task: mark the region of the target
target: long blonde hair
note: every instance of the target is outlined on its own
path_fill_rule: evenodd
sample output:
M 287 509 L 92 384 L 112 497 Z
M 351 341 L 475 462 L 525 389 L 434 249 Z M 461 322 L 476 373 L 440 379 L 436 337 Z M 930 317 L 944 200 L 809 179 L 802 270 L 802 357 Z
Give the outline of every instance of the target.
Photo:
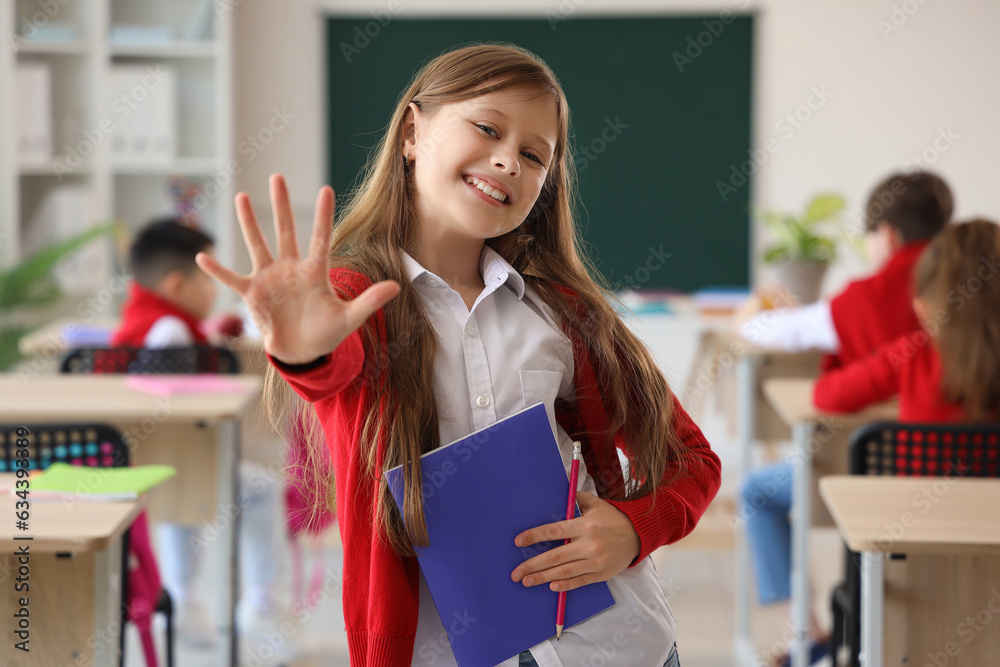
M 997 262 L 1000 255 L 1000 225 L 982 218 L 947 226 L 931 243 L 920 258 L 915 271 L 916 294 L 927 303 L 931 311 L 939 314 L 934 340 L 941 357 L 942 372 L 941 389 L 948 399 L 962 405 L 968 419 L 974 421 L 994 421 L 1000 418 L 1000 280 L 997 276 Z
M 368 473 L 381 478 L 376 522 L 399 555 L 414 555 L 413 547 L 428 544 L 422 503 L 420 456 L 441 444 L 433 387 L 433 373 L 437 343 L 421 299 L 407 278 L 401 252 L 410 249 L 416 218 L 411 177 L 406 176 L 402 160 L 404 120 L 409 102 L 415 102 L 429 119 L 445 105 L 516 86 L 531 86 L 555 97 L 558 119 L 558 136 L 549 171 L 540 194 L 528 216 L 517 229 L 485 242 L 519 271 L 540 296 L 569 326 L 575 346 L 589 354 L 609 419 L 608 435 L 621 431 L 629 447 L 628 484 L 595 477 L 601 497 L 625 500 L 653 493 L 671 465 L 677 475 L 683 468 L 685 452 L 671 426 L 673 403 L 667 383 L 645 346 L 632 334 L 609 303 L 611 291 L 583 251 L 574 212 L 576 175 L 568 144 L 570 122 L 568 105 L 558 79 L 541 59 L 521 47 L 503 43 L 474 44 L 443 53 L 426 64 L 398 100 L 388 126 L 335 225 L 330 250 L 331 265 L 356 270 L 374 282 L 391 278 L 402 286 L 401 292 L 383 307 L 385 332 L 375 332 L 374 316 L 362 328 L 366 370 L 378 369 L 366 379 L 373 398 L 365 411 L 361 442 L 357 444 Z M 405 473 L 404 523 L 378 466 L 380 457 L 383 470 L 403 464 Z M 269 367 L 267 389 L 282 408 L 301 401 Z M 320 433 L 311 435 L 311 456 L 328 456 Z M 287 412 L 269 411 L 276 429 L 283 425 Z M 570 287 L 578 297 L 573 303 L 555 285 Z M 320 484 L 324 481 L 313 475 L 311 483 Z

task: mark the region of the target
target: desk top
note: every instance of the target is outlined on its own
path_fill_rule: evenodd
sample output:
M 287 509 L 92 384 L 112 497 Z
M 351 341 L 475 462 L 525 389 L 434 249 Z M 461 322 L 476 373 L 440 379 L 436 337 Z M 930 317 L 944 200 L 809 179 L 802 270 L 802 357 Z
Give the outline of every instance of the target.
M 3 489 L 0 496 L 0 553 L 12 553 L 22 546 L 29 546 L 32 553 L 97 551 L 107 548 L 110 542 L 124 532 L 142 509 L 144 505 L 144 497 L 136 501 L 83 501 L 76 503 L 67 503 L 60 501 L 32 501 L 29 492 L 30 513 L 28 531 L 16 530 L 15 501 L 21 500 Z M 5 486 L 15 481 L 15 473 L 0 473 L 0 484 Z M 15 536 L 21 537 L 32 536 L 33 540 L 14 540 Z
M 224 376 L 242 386 L 239 391 L 221 393 L 187 393 L 161 397 L 131 389 L 126 384 L 127 375 L 43 375 L 23 378 L 16 374 L 0 374 L 0 421 L 9 422 L 88 420 L 96 421 L 138 422 L 148 418 L 169 422 L 223 421 L 241 416 L 262 383 L 261 377 L 251 374 Z
M 820 492 L 836 522 L 839 532 L 853 551 L 878 551 L 897 553 L 972 554 L 1000 555 L 1000 480 L 967 478 L 844 476 L 826 476 L 820 480 Z
M 817 422 L 821 420 L 831 418 L 847 424 L 861 424 L 883 420 L 896 420 L 898 416 L 898 401 L 892 401 L 872 406 L 856 413 L 845 414 L 822 412 L 815 407 L 812 400 L 814 380 L 799 378 L 777 378 L 764 381 L 762 388 L 765 395 L 783 421 L 789 425 L 805 422 Z
M 24 336 L 19 340 L 18 347 L 21 354 L 27 357 L 37 356 L 60 357 L 65 353 L 68 348 L 64 330 L 67 325 L 75 324 L 81 327 L 100 327 L 110 329 L 115 329 L 120 321 L 116 318 L 105 318 L 97 319 L 91 322 L 83 322 L 76 318 L 67 317 L 57 319 L 32 331 Z M 240 336 L 228 342 L 229 346 L 238 351 L 254 351 L 263 349 L 261 340 Z

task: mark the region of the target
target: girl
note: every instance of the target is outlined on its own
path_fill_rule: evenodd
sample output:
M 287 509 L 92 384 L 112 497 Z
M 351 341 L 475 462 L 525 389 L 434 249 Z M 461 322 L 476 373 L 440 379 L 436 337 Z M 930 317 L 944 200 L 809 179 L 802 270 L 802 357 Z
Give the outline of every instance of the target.
M 278 253 L 271 257 L 245 193 L 235 197 L 240 221 L 255 269 L 249 276 L 240 276 L 203 254 L 199 265 L 244 297 L 261 331 L 275 373 L 316 410 L 333 458 L 338 522 L 344 546 L 343 601 L 351 664 L 364 666 L 456 665 L 414 554 L 414 547 L 427 543 L 421 500 L 420 455 L 541 400 L 545 402 L 568 471 L 574 437 L 584 442 L 579 518 L 540 526 L 510 537 L 520 546 L 569 538 L 571 542 L 531 558 L 510 573 L 513 581 L 558 591 L 607 580 L 618 602 L 614 607 L 505 662 L 505 667 L 580 665 L 599 657 L 621 665 L 678 665 L 674 619 L 648 554 L 689 534 L 720 485 L 720 461 L 678 403 L 650 355 L 618 317 L 582 252 L 573 218 L 574 180 L 568 143 L 569 109 L 556 77 L 538 57 L 514 45 L 484 44 L 449 51 L 425 65 L 402 96 L 371 162 L 331 237 L 333 190 L 320 190 L 308 256 L 300 259 L 285 182 L 276 174 L 270 184 Z M 399 464 L 407 470 L 405 524 L 380 473 Z M 617 448 L 629 459 L 624 475 Z
M 923 254 L 916 268 L 914 307 L 924 328 L 885 345 L 872 354 L 846 367 L 822 376 L 815 385 L 814 402 L 819 409 L 840 412 L 854 411 L 899 394 L 899 419 L 903 421 L 1000 421 L 1000 285 L 998 257 L 1000 253 L 1000 227 L 987 220 L 977 219 L 970 222 L 946 227 Z

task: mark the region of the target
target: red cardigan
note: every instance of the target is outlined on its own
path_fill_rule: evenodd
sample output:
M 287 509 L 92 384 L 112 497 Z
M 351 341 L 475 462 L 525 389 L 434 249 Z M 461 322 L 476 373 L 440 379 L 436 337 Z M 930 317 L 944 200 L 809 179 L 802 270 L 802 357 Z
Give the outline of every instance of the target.
M 819 409 L 832 412 L 852 412 L 899 395 L 899 421 L 944 422 L 964 421 L 965 415 L 962 406 L 947 400 L 940 390 L 942 371 L 940 356 L 927 333 L 922 330 L 910 333 L 882 346 L 866 357 L 848 366 L 825 373 L 815 382 L 813 399 Z
M 359 331 L 351 333 L 323 362 L 303 370 L 283 368 L 268 357 L 281 375 L 303 399 L 313 404 L 323 427 L 334 465 L 338 522 L 344 547 L 343 602 L 351 664 L 360 667 L 408 667 L 412 661 L 418 617 L 419 566 L 416 558 L 400 558 L 379 535 L 376 514 L 380 474 L 367 474 L 359 444 L 366 406 L 374 399 L 371 383 L 379 377 L 378 364 L 367 363 Z M 691 532 L 720 487 L 720 462 L 697 427 L 675 399 L 673 409 L 673 427 L 692 457 L 685 474 L 671 484 L 660 485 L 654 507 L 650 497 L 611 503 L 630 518 L 640 538 L 640 551 L 632 567 L 660 546 L 675 542 Z M 607 417 L 597 381 L 581 340 L 566 328 L 573 341 L 577 406 L 557 403 L 557 420 L 567 433 L 582 440 L 586 464 L 595 481 L 599 496 L 622 485 L 622 473 L 616 448 L 630 449 L 620 433 L 606 434 Z M 331 280 L 343 298 L 353 299 L 372 283 L 361 274 L 342 269 L 331 270 Z M 387 342 L 383 312 L 378 310 L 371 321 L 385 350 Z M 376 469 L 383 468 L 384 442 L 380 438 Z
M 879 272 L 867 278 L 850 283 L 830 304 L 832 319 L 839 341 L 840 348 L 836 354 L 824 356 L 823 371 L 847 365 L 865 356 L 878 347 L 910 332 L 920 329 L 919 321 L 912 307 L 914 267 L 929 241 L 924 240 L 907 243 L 889 259 Z
M 132 281 L 128 297 L 123 307 L 121 322 L 117 330 L 113 333 L 110 343 L 112 347 L 126 346 L 143 347 L 146 336 L 156 321 L 165 316 L 175 316 L 184 321 L 196 343 L 202 344 L 207 342 L 205 335 L 201 332 L 198 319 L 193 315 L 153 291 L 142 286 L 138 282 Z

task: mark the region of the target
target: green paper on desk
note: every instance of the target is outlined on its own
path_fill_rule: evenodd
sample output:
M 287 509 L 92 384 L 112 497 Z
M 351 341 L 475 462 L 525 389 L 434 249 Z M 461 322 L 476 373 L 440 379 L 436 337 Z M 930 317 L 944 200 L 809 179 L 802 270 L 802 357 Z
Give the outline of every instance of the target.
M 144 493 L 176 474 L 176 468 L 168 465 L 147 465 L 131 467 L 105 468 L 77 466 L 60 462 L 52 463 L 43 473 L 30 477 L 29 498 L 37 499 L 70 497 L 85 500 L 134 500 Z

